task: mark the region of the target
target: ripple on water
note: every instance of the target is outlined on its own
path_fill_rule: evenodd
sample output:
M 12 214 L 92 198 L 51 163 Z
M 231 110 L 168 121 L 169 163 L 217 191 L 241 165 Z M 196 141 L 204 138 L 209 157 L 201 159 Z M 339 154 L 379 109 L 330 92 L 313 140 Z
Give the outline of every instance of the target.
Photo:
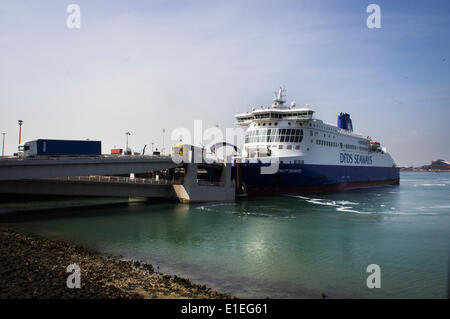
M 432 187 L 435 186 L 440 187 L 444 187 L 447 185 L 444 183 L 428 183 L 419 185 L 418 186 Z
M 389 210 L 381 211 L 377 211 L 376 207 L 374 212 L 369 209 L 357 209 L 353 206 L 362 204 L 357 202 L 346 200 L 333 200 L 321 198 L 311 198 L 303 196 L 295 195 L 287 195 L 290 197 L 296 198 L 313 205 L 318 205 L 325 206 L 334 207 L 337 212 L 358 214 L 367 215 L 378 214 L 382 215 L 399 216 L 403 215 L 408 216 L 438 216 L 443 214 L 441 212 L 429 211 L 432 210 L 446 210 L 450 208 L 450 205 L 436 205 L 428 207 L 423 206 L 419 207 L 415 207 L 408 209 L 403 209 L 400 211 L 395 207 L 390 207 Z M 377 208 L 378 207 L 386 209 L 386 204 L 377 204 Z
M 352 209 L 354 207 L 352 207 L 341 206 L 336 208 L 336 211 L 343 212 L 353 213 L 360 214 L 373 214 L 373 212 L 364 212 Z
M 429 208 L 434 209 L 450 209 L 450 205 L 432 205 L 434 206 L 430 206 Z

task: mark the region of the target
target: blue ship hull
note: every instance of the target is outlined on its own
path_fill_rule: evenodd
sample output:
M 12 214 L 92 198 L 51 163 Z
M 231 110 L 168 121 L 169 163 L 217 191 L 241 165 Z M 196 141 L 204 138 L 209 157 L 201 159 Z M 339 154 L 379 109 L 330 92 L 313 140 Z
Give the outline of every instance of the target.
M 242 163 L 237 165 L 234 172 L 238 188 L 243 185 L 248 195 L 273 194 L 277 193 L 310 192 L 335 191 L 384 185 L 395 184 L 399 184 L 399 169 L 395 167 L 374 167 L 352 166 L 316 165 L 292 164 L 280 164 L 277 174 L 260 174 L 261 167 L 265 164 L 249 163 Z

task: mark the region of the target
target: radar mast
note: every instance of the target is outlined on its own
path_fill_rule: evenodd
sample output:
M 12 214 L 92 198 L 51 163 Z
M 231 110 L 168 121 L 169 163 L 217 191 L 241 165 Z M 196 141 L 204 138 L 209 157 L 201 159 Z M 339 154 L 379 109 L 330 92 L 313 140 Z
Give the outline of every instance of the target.
M 283 103 L 287 102 L 283 99 L 285 96 L 286 89 L 283 89 L 281 86 L 278 91 L 279 92 L 274 92 L 275 96 L 275 97 L 273 100 L 272 108 L 286 108 Z

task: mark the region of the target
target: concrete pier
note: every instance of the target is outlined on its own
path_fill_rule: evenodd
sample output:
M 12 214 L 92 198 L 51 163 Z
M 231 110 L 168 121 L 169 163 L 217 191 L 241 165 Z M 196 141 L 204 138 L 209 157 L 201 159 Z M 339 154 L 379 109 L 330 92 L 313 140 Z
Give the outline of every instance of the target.
M 222 171 L 219 182 L 203 182 L 198 180 L 197 178 L 199 166 L 208 165 L 208 164 L 203 163 L 204 159 L 204 149 L 202 148 L 190 145 L 184 145 L 181 157 L 177 159 L 185 164 L 185 174 L 183 183 L 173 186 L 176 195 L 181 202 L 198 202 L 221 201 L 233 201 L 235 198 L 235 186 L 232 180 L 232 168 L 231 164 L 223 163 L 218 163 L 212 164 L 222 169 Z
M 81 178 L 78 180 L 74 178 L 68 179 L 47 179 L 27 180 L 5 181 L 0 181 L 0 194 L 26 194 L 31 195 L 35 194 L 44 195 L 85 196 L 118 197 L 135 197 L 158 198 L 173 198 L 176 196 L 172 188 L 172 184 L 166 183 L 139 183 L 127 181 L 110 181 L 106 178 L 92 179 L 86 178 Z
M 224 164 L 223 170 L 221 176 L 220 183 L 212 183 L 208 185 L 200 184 L 197 180 L 197 176 L 198 164 L 193 163 L 187 165 L 184 183 L 179 185 L 172 185 L 178 199 L 182 202 L 197 202 L 220 201 L 233 201 L 235 198 L 235 186 L 231 179 L 231 174 L 232 168 L 231 164 Z

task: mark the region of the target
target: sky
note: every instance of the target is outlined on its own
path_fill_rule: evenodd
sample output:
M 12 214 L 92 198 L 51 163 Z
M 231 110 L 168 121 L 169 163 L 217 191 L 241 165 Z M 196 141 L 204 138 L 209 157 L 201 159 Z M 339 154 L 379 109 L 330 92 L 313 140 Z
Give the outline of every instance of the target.
M 350 112 L 355 130 L 380 142 L 391 154 L 398 165 L 423 165 L 439 158 L 450 160 L 450 1 L 361 1 L 304 1 L 196 0 L 102 1 L 98 0 L 42 1 L 0 0 L 0 131 L 5 133 L 5 154 L 17 152 L 18 138 L 18 120 L 23 119 L 22 142 L 40 138 L 101 140 L 104 154 L 114 147 L 125 148 L 125 132 L 130 131 L 129 144 L 135 150 L 140 152 L 145 145 L 161 148 L 165 129 L 165 148 L 170 148 L 170 131 L 180 127 L 193 128 L 194 120 L 203 120 L 203 128 L 218 126 L 222 129 L 234 127 L 234 114 L 249 111 L 254 106 L 270 106 L 274 90 L 281 86 L 287 88 L 287 100 L 296 102 L 297 106 L 310 105 L 316 112 L 316 117 L 335 124 L 339 112 Z M 81 29 L 68 29 L 66 7 L 73 2 L 81 7 Z M 373 2 L 381 7 L 381 29 L 368 29 L 366 7 Z

